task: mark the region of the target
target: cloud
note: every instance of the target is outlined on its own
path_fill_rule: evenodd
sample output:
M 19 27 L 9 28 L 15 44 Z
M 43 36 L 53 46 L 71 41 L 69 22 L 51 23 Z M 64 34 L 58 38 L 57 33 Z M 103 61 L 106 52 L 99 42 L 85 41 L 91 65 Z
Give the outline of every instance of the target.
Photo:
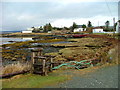
M 19 16 L 18 15 L 17 20 L 22 21 L 20 20 L 24 21 L 22 20 L 29 21 L 27 20 L 31 21 L 35 19 L 35 17 L 27 14 L 24 14 Z
M 117 3 L 108 3 L 110 7 L 111 13 L 112 11 L 112 17 L 110 14 L 108 9 L 106 5 L 106 3 L 100 2 L 102 3 L 94 2 L 83 2 L 80 0 L 75 0 L 72 4 L 73 0 L 67 1 L 69 0 L 55 0 L 54 2 L 49 0 L 45 1 L 47 2 L 35 2 L 35 1 L 31 3 L 25 2 L 4 2 L 3 5 L 3 30 L 23 30 L 29 27 L 36 26 L 42 26 L 46 24 L 47 23 L 52 23 L 53 26 L 57 26 L 61 27 L 66 26 L 71 26 L 73 22 L 76 22 L 78 24 L 87 24 L 88 20 L 90 20 L 91 21 L 93 25 L 98 25 L 98 21 L 99 21 L 99 25 L 104 25 L 104 23 L 106 20 L 110 20 L 111 23 L 114 16 L 117 20 L 117 7 Z M 96 1 L 98 0 L 93 0 Z M 31 1 L 33 0 L 29 0 Z
M 79 2 L 105 2 L 105 0 L 0 0 L 3 2 L 60 2 L 67 3 L 70 2 L 68 3 Z M 118 2 L 120 0 L 109 0 L 109 2 Z M 108 0 L 106 0 L 106 1 L 107 1 Z
M 83 18 L 71 19 L 67 19 L 63 18 L 65 19 L 60 19 L 56 20 L 50 24 L 52 24 L 52 26 L 56 26 L 63 27 L 65 26 L 70 27 L 73 23 L 74 22 L 79 25 L 81 25 L 86 24 L 87 26 L 88 21 L 91 21 L 93 26 L 104 25 L 105 25 L 105 23 L 107 20 L 110 21 L 110 25 L 113 25 L 113 17 L 103 16 L 94 16 L 96 17 L 87 18 Z M 117 16 L 116 19 L 118 19 Z

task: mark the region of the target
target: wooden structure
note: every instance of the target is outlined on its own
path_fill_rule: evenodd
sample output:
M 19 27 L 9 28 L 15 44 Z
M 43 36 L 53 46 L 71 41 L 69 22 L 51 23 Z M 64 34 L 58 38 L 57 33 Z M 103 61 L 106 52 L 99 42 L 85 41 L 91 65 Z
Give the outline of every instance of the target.
M 48 72 L 51 72 L 54 65 L 53 62 L 53 58 L 56 56 L 48 55 L 43 55 L 42 51 L 44 50 L 42 49 L 36 49 L 32 50 L 32 55 L 31 60 L 32 58 L 31 62 L 32 66 L 31 72 L 37 74 L 43 75 L 47 75 Z

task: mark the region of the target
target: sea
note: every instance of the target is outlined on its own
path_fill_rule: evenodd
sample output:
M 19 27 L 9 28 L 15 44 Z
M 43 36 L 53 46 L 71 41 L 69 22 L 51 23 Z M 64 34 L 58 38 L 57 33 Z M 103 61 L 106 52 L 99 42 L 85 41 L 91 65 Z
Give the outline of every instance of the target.
M 32 38 L 28 37 L 30 38 L 20 37 L 0 37 L 0 45 L 12 43 L 13 42 L 8 42 L 11 41 L 16 41 L 14 42 L 19 41 L 23 41 L 32 40 Z M 8 34 L 13 33 L 20 32 L 22 31 L 2 31 L 2 34 Z
M 17 30 L 15 31 L 1 31 L 2 34 L 8 34 L 12 33 L 21 32 L 21 30 Z

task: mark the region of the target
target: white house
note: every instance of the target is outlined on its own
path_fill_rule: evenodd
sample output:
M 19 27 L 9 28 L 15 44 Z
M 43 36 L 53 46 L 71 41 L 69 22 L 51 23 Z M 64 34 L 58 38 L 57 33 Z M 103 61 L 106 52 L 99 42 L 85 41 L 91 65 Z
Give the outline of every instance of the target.
M 77 32 L 86 31 L 86 28 L 82 28 L 82 25 L 77 25 L 77 28 L 74 29 L 74 32 Z
M 120 22 L 118 21 L 116 26 L 116 30 L 115 33 L 120 33 Z
M 31 32 L 35 29 L 31 28 L 26 28 L 28 29 L 21 32 L 24 33 L 33 33 Z
M 104 33 L 104 32 L 102 28 L 94 28 L 93 31 L 93 33 Z

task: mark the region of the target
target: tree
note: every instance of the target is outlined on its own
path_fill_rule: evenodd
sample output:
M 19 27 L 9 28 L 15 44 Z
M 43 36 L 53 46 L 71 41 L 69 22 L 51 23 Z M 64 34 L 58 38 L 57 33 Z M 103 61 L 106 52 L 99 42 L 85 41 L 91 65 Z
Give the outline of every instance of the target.
M 106 29 L 108 29 L 110 24 L 110 22 L 108 21 L 106 21 L 105 24 Z
M 48 31 L 51 31 L 52 29 L 52 27 L 50 23 L 49 23 L 47 27 L 48 27 Z
M 89 20 L 88 23 L 87 27 L 88 25 L 88 27 L 92 27 L 92 24 Z
M 76 27 L 77 29 L 77 25 L 74 21 L 71 29 L 71 32 L 73 32 Z
M 48 26 L 44 25 L 43 30 L 43 32 L 47 32 L 47 27 Z
M 52 27 L 50 23 L 48 25 L 47 23 L 44 27 L 44 30 L 42 31 L 47 32 L 52 30 Z
M 39 29 L 42 30 L 43 30 L 43 27 L 41 25 Z
M 86 25 L 84 24 L 82 25 L 83 31 L 84 31 L 86 27 Z
M 111 31 L 110 26 L 109 28 L 110 23 L 111 22 L 107 21 L 106 20 L 105 25 L 104 31 Z
M 30 28 L 34 29 L 31 31 L 34 32 L 35 32 L 35 27 L 34 26 Z
M 64 27 L 65 30 L 69 30 L 69 28 L 68 27 Z

